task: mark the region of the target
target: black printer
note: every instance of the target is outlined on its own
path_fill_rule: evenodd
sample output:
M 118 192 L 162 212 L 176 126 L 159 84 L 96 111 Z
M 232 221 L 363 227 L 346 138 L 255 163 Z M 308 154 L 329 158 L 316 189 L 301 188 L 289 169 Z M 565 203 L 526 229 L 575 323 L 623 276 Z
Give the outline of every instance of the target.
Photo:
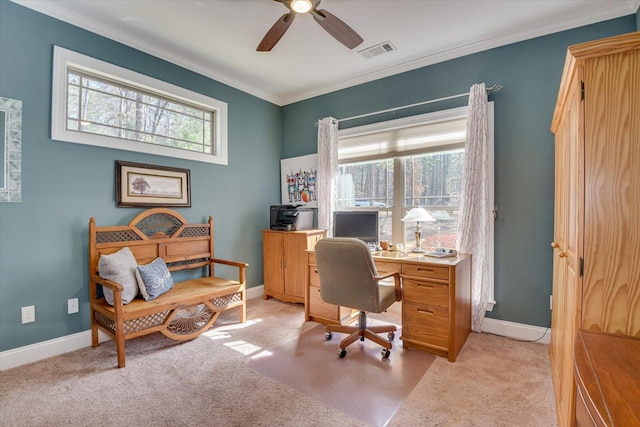
M 313 211 L 309 208 L 301 208 L 302 205 L 272 205 L 270 208 L 270 228 L 273 230 L 296 231 L 312 229 L 313 227 Z

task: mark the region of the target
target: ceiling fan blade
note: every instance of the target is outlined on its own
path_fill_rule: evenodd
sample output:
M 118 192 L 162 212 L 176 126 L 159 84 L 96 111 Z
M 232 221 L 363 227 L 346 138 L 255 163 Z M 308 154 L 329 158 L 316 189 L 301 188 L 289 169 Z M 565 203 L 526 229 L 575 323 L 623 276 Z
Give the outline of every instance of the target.
M 354 30 L 341 20 L 324 9 L 319 10 L 313 9 L 311 12 L 315 21 L 327 31 L 330 35 L 350 49 L 354 48 L 363 42 L 363 39 Z
M 282 15 L 269 30 L 265 35 L 258 46 L 257 51 L 270 51 L 278 42 L 282 37 L 289 27 L 293 21 L 295 17 L 295 13 L 291 12 L 287 14 Z

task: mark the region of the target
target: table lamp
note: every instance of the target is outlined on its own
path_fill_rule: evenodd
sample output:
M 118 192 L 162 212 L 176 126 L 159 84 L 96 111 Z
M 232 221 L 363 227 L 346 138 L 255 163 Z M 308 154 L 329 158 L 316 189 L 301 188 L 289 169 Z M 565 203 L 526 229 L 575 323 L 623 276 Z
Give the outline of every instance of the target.
M 416 246 L 411 252 L 418 253 L 422 253 L 426 252 L 425 249 L 421 248 L 421 230 L 420 221 L 436 221 L 428 212 L 428 211 L 421 207 L 415 207 L 410 210 L 401 221 L 407 221 L 416 222 L 416 230 L 415 232 Z

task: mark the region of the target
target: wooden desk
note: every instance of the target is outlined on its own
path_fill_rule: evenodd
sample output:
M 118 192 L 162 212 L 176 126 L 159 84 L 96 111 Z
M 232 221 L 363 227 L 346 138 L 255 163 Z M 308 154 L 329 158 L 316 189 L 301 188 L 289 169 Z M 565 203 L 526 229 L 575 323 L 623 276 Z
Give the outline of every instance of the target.
M 372 254 L 379 273 L 397 272 L 401 274 L 403 291 L 402 306 L 402 335 L 403 347 L 417 349 L 446 357 L 453 363 L 471 331 L 471 257 L 466 255 L 450 258 L 435 258 L 411 253 L 376 251 Z M 325 303 L 320 297 L 319 278 L 316 266 L 314 251 L 307 251 L 308 267 L 306 278 L 305 307 L 305 319 L 327 324 L 332 323 L 346 323 L 354 320 L 354 310 Z
M 575 345 L 575 367 L 577 390 L 576 406 L 575 410 L 576 426 L 640 426 L 640 338 L 635 337 L 579 330 Z

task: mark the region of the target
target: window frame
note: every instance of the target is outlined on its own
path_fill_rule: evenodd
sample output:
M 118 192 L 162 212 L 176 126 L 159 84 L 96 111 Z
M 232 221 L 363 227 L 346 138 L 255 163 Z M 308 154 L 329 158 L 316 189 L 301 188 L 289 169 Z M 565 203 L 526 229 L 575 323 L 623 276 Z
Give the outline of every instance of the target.
M 222 165 L 228 165 L 228 107 L 227 103 L 151 77 L 54 45 L 52 84 L 52 106 L 51 139 L 61 141 L 131 151 Z M 71 68 L 126 85 L 139 90 L 171 99 L 213 112 L 213 137 L 212 146 L 214 153 L 204 153 L 150 143 L 70 130 L 66 129 L 67 117 L 67 70 Z
M 468 117 L 468 106 L 454 108 L 398 119 L 338 130 L 338 141 L 342 138 L 392 130 L 432 122 L 450 120 L 464 117 Z M 490 213 L 492 217 L 496 210 L 495 203 L 495 164 L 494 141 L 494 104 L 491 100 L 488 104 L 488 128 L 489 160 L 491 173 L 489 187 L 490 187 L 489 204 L 492 210 Z M 392 158 L 394 162 L 394 201 L 400 196 L 404 201 L 404 168 L 402 159 L 416 153 L 407 153 L 398 152 L 389 154 L 388 158 Z M 490 290 L 487 311 L 491 311 L 495 305 L 494 278 L 495 264 L 495 218 L 490 224 L 488 248 L 491 255 L 489 262 Z M 403 203 L 394 203 L 393 207 L 378 207 L 374 206 L 358 207 L 348 207 L 349 210 L 364 210 L 391 211 L 392 218 L 401 218 L 412 208 L 403 206 Z M 405 224 L 399 220 L 392 220 L 392 236 L 405 236 Z M 423 153 L 445 151 L 459 144 L 437 146 L 423 151 Z M 368 161 L 368 158 L 356 159 L 351 158 L 342 162 L 338 159 L 339 164 L 350 164 Z

